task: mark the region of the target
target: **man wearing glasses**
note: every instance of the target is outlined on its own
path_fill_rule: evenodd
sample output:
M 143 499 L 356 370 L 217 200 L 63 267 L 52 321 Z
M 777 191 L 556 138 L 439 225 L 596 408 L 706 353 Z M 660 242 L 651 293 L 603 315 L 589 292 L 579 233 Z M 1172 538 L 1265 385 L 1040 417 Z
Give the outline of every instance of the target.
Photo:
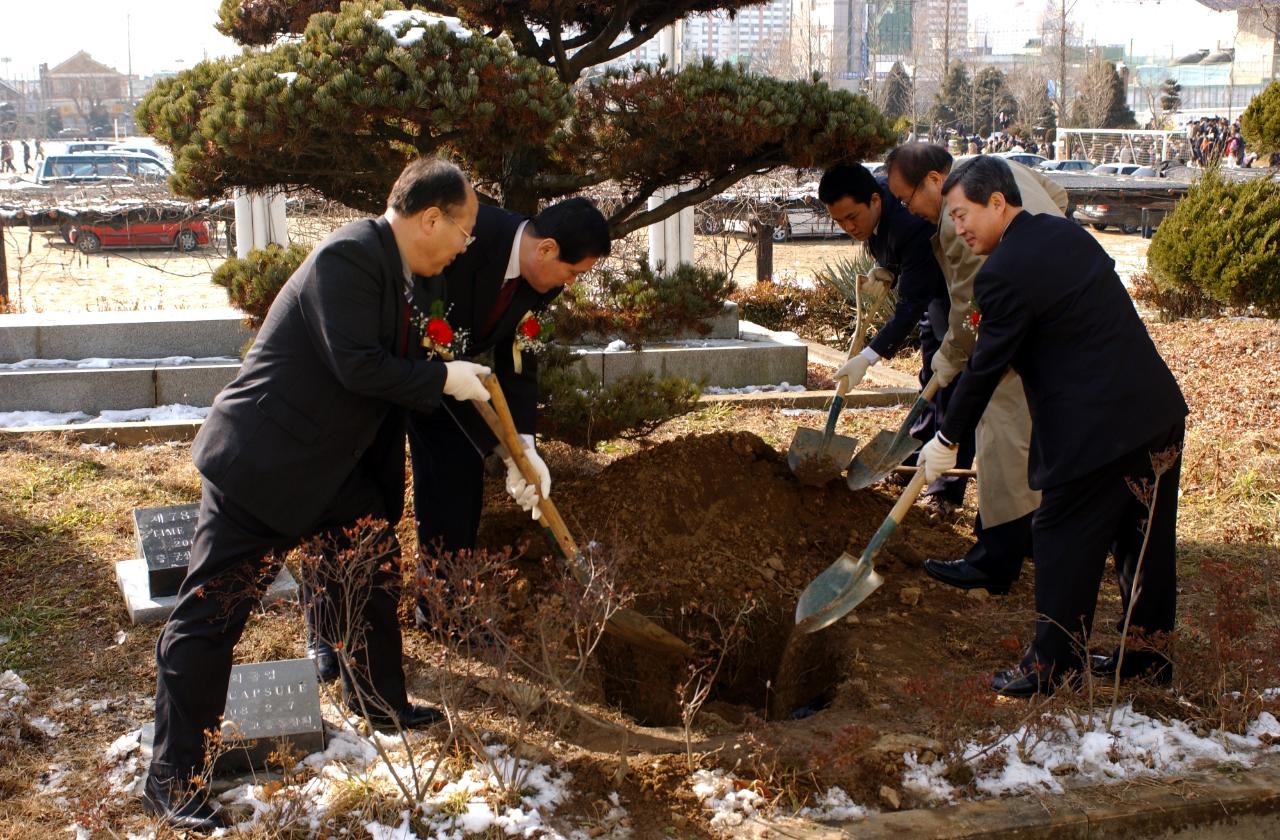
M 439 276 L 426 280 L 428 302 L 439 301 L 455 337 L 465 332 L 465 342 L 456 341 L 456 352 L 471 359 L 492 351 L 494 370 L 502 386 L 528 458 L 539 474 L 539 487 L 529 487 L 512 460 L 507 462 L 507 491 L 537 519 L 536 498 L 550 494 L 550 474 L 534 446 L 538 397 L 536 352 L 520 349 L 521 325 L 539 313 L 611 250 L 608 223 L 598 209 L 586 198 L 570 198 L 547 207 L 531 219 L 492 205 L 481 205 L 469 239 L 470 247 Z M 429 558 L 475 548 L 483 502 L 484 460 L 496 443 L 484 422 L 466 401 L 444 400 L 440 411 L 411 413 L 409 431 L 419 546 L 419 576 L 429 574 Z M 421 598 L 415 619 L 420 627 L 427 628 L 431 611 Z
M 993 594 L 1006 594 L 1021 571 L 1023 560 L 1031 554 L 1031 519 L 1040 502 L 1040 493 L 1029 488 L 1028 472 L 1031 420 L 1021 379 L 1010 370 L 996 389 L 975 431 L 974 444 L 979 471 L 978 490 L 977 544 L 961 560 L 927 559 L 924 566 L 927 573 L 944 583 L 964 589 L 984 589 Z M 943 388 L 955 382 L 972 352 L 981 323 L 974 301 L 973 281 L 986 258 L 974 254 L 957 234 L 940 189 L 952 168 L 953 158 L 942 146 L 914 142 L 892 149 L 885 162 L 889 188 L 907 210 L 938 226 L 931 247 L 947 281 L 951 301 L 947 332 L 931 362 Z M 1019 164 L 1010 163 L 1028 213 L 1066 214 L 1067 194 L 1058 184 Z
M 421 276 L 438 275 L 465 247 L 465 229 L 475 224 L 478 205 L 474 190 L 457 166 L 429 157 L 410 162 L 392 187 L 385 216 L 345 224 L 314 249 L 279 292 L 236 378 L 218 394 L 191 450 L 203 488 L 189 569 L 156 647 L 157 681 L 154 751 L 142 797 L 144 808 L 175 829 L 206 832 L 222 827 L 225 820 L 208 800 L 208 787 L 195 784 L 206 764 L 206 732 L 217 731 L 226 701 L 234 649 L 250 613 L 287 552 L 310 536 L 323 537 L 328 557 L 318 572 L 321 586 L 307 607 L 325 623 L 351 612 L 361 644 L 353 647 L 343 675 L 345 704 L 381 730 L 424 727 L 442 719 L 438 709 L 411 703 L 407 697 L 397 610 L 400 575 L 395 527 L 403 510 L 406 411 L 432 412 L 446 396 L 462 400 L 489 398 L 481 379 L 489 370 L 473 362 L 427 359 L 410 314 L 411 301 L 421 290 Z M 384 524 L 377 541 L 387 552 L 365 592 L 328 578 L 347 529 L 365 518 Z

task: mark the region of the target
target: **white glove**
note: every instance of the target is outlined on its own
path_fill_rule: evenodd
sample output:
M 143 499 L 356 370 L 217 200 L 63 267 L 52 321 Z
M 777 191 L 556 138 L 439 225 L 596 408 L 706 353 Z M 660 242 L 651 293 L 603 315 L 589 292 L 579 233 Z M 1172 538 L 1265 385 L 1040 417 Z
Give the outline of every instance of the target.
M 961 371 L 961 369 L 954 367 L 950 361 L 940 352 L 935 352 L 932 358 L 931 365 L 932 372 L 937 376 L 940 388 L 945 388 L 952 382 Z
M 467 361 L 449 361 L 444 363 L 446 368 L 446 379 L 443 389 L 445 394 L 459 400 L 466 401 L 474 400 L 487 401 L 490 395 L 480 378 L 490 375 L 490 371 L 488 367 Z
M 869 348 L 864 348 L 860 353 L 850 358 L 836 373 L 837 380 L 843 377 L 847 379 L 847 389 L 853 389 L 865 378 L 870 366 L 880 361 L 880 356 Z
M 549 496 L 550 488 L 550 479 L 549 470 L 534 448 L 534 439 L 532 435 L 521 435 L 525 456 L 530 463 L 538 477 L 538 485 L 531 485 L 526 481 L 513 458 L 509 456 L 504 459 L 508 471 L 506 483 L 507 491 L 521 508 L 530 513 L 535 521 L 541 517 L 537 504 L 539 498 Z
M 863 295 L 878 299 L 882 297 L 896 284 L 896 276 L 890 269 L 876 265 L 866 275 L 866 281 L 863 286 Z
M 545 463 L 536 451 L 534 435 L 521 434 L 520 437 L 525 447 L 525 455 L 533 467 L 538 477 L 538 489 L 541 496 L 546 497 L 550 496 L 551 480 L 549 471 Z
M 514 460 L 508 455 L 503 458 L 507 468 L 506 488 L 513 500 L 526 512 L 531 512 L 534 519 L 539 518 L 539 512 L 536 506 L 537 500 L 537 489 L 527 483 Z
M 923 446 L 917 456 L 917 466 L 924 471 L 926 482 L 931 483 L 937 479 L 943 472 L 954 468 L 957 460 L 958 446 L 954 447 L 943 441 L 940 435 L 936 435 Z

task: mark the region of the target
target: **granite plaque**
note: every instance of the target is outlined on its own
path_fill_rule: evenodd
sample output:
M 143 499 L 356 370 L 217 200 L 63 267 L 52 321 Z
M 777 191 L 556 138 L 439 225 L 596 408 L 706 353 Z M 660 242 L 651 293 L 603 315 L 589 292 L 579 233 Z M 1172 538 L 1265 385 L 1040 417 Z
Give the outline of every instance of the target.
M 133 513 L 139 556 L 146 561 L 150 594 L 153 598 L 175 595 L 186 575 L 197 522 L 198 504 L 135 509 Z
M 268 755 L 285 741 L 303 756 L 324 749 L 325 741 L 315 665 L 309 658 L 237 665 L 233 668 L 229 682 L 222 730 L 224 746 L 228 748 L 216 763 L 219 771 L 264 766 Z

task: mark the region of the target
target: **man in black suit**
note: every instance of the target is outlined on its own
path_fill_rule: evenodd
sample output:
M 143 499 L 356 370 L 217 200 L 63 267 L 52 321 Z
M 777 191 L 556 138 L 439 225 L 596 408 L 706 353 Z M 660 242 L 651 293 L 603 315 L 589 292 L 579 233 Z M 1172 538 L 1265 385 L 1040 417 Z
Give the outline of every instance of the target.
M 610 252 L 609 226 L 600 211 L 586 198 L 572 198 L 549 206 L 530 219 L 495 206 L 481 205 L 474 232 L 475 244 L 440 275 L 426 281 L 427 300 L 443 302 L 447 320 L 455 331 L 467 331 L 465 355 L 472 358 L 492 350 L 494 368 L 525 446 L 525 453 L 540 474 L 539 487 L 528 489 L 514 462 L 507 459 L 507 489 L 522 507 L 537 518 L 536 497 L 550 494 L 550 474 L 534 446 L 538 397 L 536 352 L 520 349 L 517 336 L 523 322 L 543 311 L 563 290 Z M 446 398 L 437 412 L 410 414 L 409 431 L 419 546 L 419 574 L 426 574 L 429 556 L 474 549 L 482 510 L 484 471 L 482 462 L 497 442 L 470 404 Z M 429 610 L 420 599 L 416 617 L 419 626 L 427 625 Z
M 218 395 L 193 445 L 193 458 L 202 478 L 202 496 L 188 574 L 179 592 L 178 603 L 157 643 L 157 684 L 154 752 L 143 795 L 144 807 L 176 828 L 207 831 L 224 823 L 202 789 L 189 784 L 205 764 L 205 732 L 217 730 L 226 699 L 234 646 L 282 555 L 309 535 L 325 535 L 340 541 L 343 529 L 366 517 L 385 523 L 389 560 L 399 558 L 393 529 L 403 508 L 405 419 L 406 410 L 433 411 L 445 395 L 462 399 L 487 399 L 481 379 L 489 370 L 467 361 L 447 363 L 425 358 L 410 311 L 418 275 L 436 275 L 465 248 L 479 207 L 473 190 L 456 166 L 434 159 L 420 159 L 407 166 L 391 191 L 386 216 L 346 224 L 315 248 L 280 291 L 237 377 Z M 439 720 L 437 709 L 411 704 L 406 694 L 397 614 L 399 564 L 384 564 L 368 593 L 343 593 L 339 585 L 326 587 L 325 604 L 337 613 L 344 595 L 366 602 L 359 612 L 364 645 L 351 651 L 353 667 L 343 674 L 348 706 L 372 708 L 375 727 L 416 727 Z
M 845 388 L 856 388 L 871 366 L 896 354 L 912 329 L 919 329 L 922 346 L 922 385 L 929 379 L 932 353 L 941 346 L 947 327 L 950 302 L 946 281 L 930 244 L 936 226 L 909 212 L 890 191 L 884 178 L 876 178 L 862 164 L 839 164 L 826 171 L 819 182 L 818 195 L 835 222 L 854 240 L 864 243 L 876 262 L 863 289 L 863 297 L 876 299 L 895 286 L 899 295 L 892 315 L 867 346 L 838 370 L 835 378 L 847 377 Z M 942 477 L 927 489 L 925 494 L 958 506 L 963 502 L 965 478 Z M 945 397 L 941 392 L 933 399 L 931 414 L 941 415 Z M 963 466 L 968 467 L 973 455 L 971 442 Z
M 1037 619 L 1034 642 L 1018 668 L 995 674 L 993 689 L 1016 697 L 1051 692 L 1066 672 L 1081 668 L 1107 553 L 1114 551 L 1123 604 L 1128 611 L 1133 580 L 1139 578 L 1131 625 L 1140 637 L 1173 630 L 1176 599 L 1176 519 L 1181 447 L 1187 408 L 1177 383 L 1155 347 L 1103 248 L 1077 224 L 1054 216 L 1026 214 L 1008 162 L 983 156 L 954 169 L 942 187 L 958 234 L 975 253 L 989 255 L 973 286 L 981 315 L 975 349 L 964 370 L 942 429 L 921 451 L 921 460 L 930 476 L 952 466 L 956 441 L 972 430 L 1005 371 L 1011 367 L 1022 376 L 1033 424 L 1029 464 L 1029 485 L 1044 492 L 1033 522 Z M 1162 653 L 1151 649 L 1133 651 L 1131 641 L 1121 676 L 1145 675 L 1163 682 L 1172 678 L 1172 665 Z M 1145 481 L 1157 488 L 1151 510 L 1131 487 Z M 1090 657 L 1096 671 L 1115 674 L 1117 656 Z M 1144 527 L 1149 519 L 1149 537 L 1143 553 Z

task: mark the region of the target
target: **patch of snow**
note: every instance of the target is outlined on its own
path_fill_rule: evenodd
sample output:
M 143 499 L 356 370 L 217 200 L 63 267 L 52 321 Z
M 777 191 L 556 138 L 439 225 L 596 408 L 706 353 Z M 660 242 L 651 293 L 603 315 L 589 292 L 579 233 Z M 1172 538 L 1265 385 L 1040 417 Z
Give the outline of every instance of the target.
M 863 819 L 867 817 L 869 812 L 866 808 L 854 802 L 848 794 L 840 787 L 832 787 L 816 800 L 813 806 L 803 808 L 798 814 L 800 817 L 816 821 L 830 821 Z
M 1061 777 L 1068 776 L 1079 782 L 1103 783 L 1140 776 L 1168 776 L 1205 766 L 1231 762 L 1251 767 L 1260 755 L 1280 750 L 1274 739 L 1280 735 L 1280 721 L 1265 711 L 1248 728 L 1245 735 L 1216 731 L 1200 737 L 1183 720 L 1157 720 L 1134 710 L 1131 703 L 1118 707 L 1111 732 L 1105 729 L 1107 710 L 1097 710 L 1087 719 L 1059 716 L 1056 726 L 1039 736 L 1024 727 L 987 746 L 970 743 L 965 754 L 972 763 L 1002 748 L 1003 760 L 998 767 L 984 771 L 974 779 L 974 789 L 989 796 L 1063 792 Z M 942 776 L 945 766 L 941 760 L 924 766 L 911 754 L 907 755 L 902 787 L 926 802 L 952 801 L 956 791 Z
M 611 342 L 604 347 L 604 352 L 620 352 L 628 350 L 628 345 L 625 341 L 618 339 Z
M 713 770 L 697 770 L 690 779 L 694 793 L 701 801 L 704 808 L 711 813 L 710 824 L 713 828 L 723 829 L 739 826 L 748 818 L 754 816 L 765 803 L 764 798 L 748 786 L 741 785 L 736 777 L 718 768 Z
M 93 443 L 83 443 L 79 446 L 82 451 L 89 451 L 106 452 L 114 450 L 116 446 L 115 442 L 111 442 L 107 444 Z
M 436 14 L 414 9 L 409 10 L 386 10 L 377 21 L 377 25 L 393 37 L 399 46 L 408 47 L 422 39 L 427 28 L 442 24 L 456 37 L 463 40 L 471 38 L 471 31 L 462 25 L 460 18 Z
M 55 738 L 62 734 L 63 729 L 59 724 L 47 716 L 42 715 L 28 720 L 29 725 L 49 738 Z
M 113 793 L 129 795 L 138 791 L 143 781 L 145 770 L 141 763 L 140 749 L 141 745 L 141 729 L 139 728 L 117 738 L 104 752 L 104 759 L 111 766 L 107 774 L 108 789 Z
M 54 763 L 37 778 L 35 788 L 37 793 L 44 795 L 50 795 L 62 791 L 64 782 L 70 771 L 67 765 L 60 763 Z
M 783 416 L 792 417 L 809 416 L 824 415 L 828 412 L 815 409 L 782 408 L 777 411 Z
M 281 72 L 276 74 L 276 77 L 285 80 L 287 85 L 291 85 L 296 81 L 298 74 L 295 72 L 289 71 L 291 72 Z
M 803 392 L 807 390 L 805 385 L 792 385 L 785 381 L 779 384 L 753 385 L 735 388 L 724 388 L 716 386 L 709 386 L 703 389 L 703 394 L 716 395 L 745 394 L 771 392 Z
M 92 840 L 92 833 L 87 827 L 72 823 L 67 826 L 65 830 L 74 834 L 74 840 Z
M 82 412 L 52 412 L 32 411 L 0 412 L 0 428 L 26 428 L 93 423 L 147 422 L 173 420 L 193 420 L 206 418 L 210 408 L 178 404 L 172 404 L 163 406 L 123 410 L 105 410 L 95 417 Z
M 172 356 L 159 358 L 104 358 L 94 357 L 76 360 L 64 359 L 28 359 L 10 363 L 0 363 L 0 370 L 50 370 L 73 369 L 109 369 L 123 367 L 150 366 L 176 367 L 196 365 L 239 363 L 239 359 L 225 356 L 207 357 Z

